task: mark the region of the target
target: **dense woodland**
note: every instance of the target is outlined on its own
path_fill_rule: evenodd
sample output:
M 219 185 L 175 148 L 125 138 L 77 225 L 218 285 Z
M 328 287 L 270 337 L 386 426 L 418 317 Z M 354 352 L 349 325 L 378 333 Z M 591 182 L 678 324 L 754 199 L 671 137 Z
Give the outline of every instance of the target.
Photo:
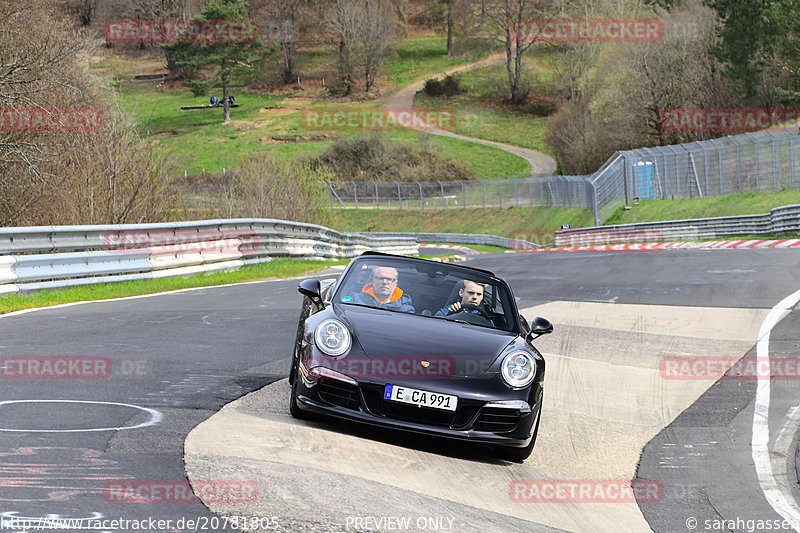
M 413 32 L 434 31 L 447 37 L 447 55 L 457 55 L 473 47 L 488 46 L 504 55 L 505 74 L 498 81 L 497 101 L 522 113 L 535 108 L 549 116 L 546 138 L 563 174 L 590 174 L 616 150 L 709 138 L 709 133 L 665 130 L 663 111 L 678 108 L 796 108 L 800 103 L 800 21 L 797 0 L 317 0 L 132 0 L 31 0 L 24 2 L 0 0 L 0 119 L 10 109 L 101 108 L 104 120 L 97 127 L 74 131 L 14 128 L 0 120 L 0 224 L 6 225 L 127 223 L 162 220 L 170 205 L 170 178 L 176 176 L 168 157 L 142 138 L 133 117 L 121 112 L 110 80 L 97 79 L 87 67 L 97 47 L 111 48 L 123 55 L 146 49 L 163 53 L 165 67 L 196 94 L 231 84 L 251 90 L 273 90 L 309 74 L 298 67 L 297 59 L 304 49 L 330 47 L 336 50 L 335 76 L 326 86 L 331 100 L 380 98 L 381 67 L 395 44 Z M 247 19 L 257 24 L 259 39 L 251 43 L 109 44 L 103 37 L 104 23 L 114 20 L 187 19 Z M 522 38 L 508 29 L 519 19 L 660 18 L 664 36 L 652 42 L 545 42 L 535 36 Z M 288 200 L 269 197 L 269 190 L 290 188 L 254 182 L 254 176 L 299 176 L 297 183 L 311 182 L 309 175 L 322 174 L 331 179 L 332 168 L 306 162 L 280 167 L 266 157 L 252 157 L 242 166 L 240 186 L 262 191 L 262 204 L 284 204 Z M 530 65 L 542 61 L 549 76 L 530 76 Z M 291 196 L 303 199 L 308 191 L 298 191 Z

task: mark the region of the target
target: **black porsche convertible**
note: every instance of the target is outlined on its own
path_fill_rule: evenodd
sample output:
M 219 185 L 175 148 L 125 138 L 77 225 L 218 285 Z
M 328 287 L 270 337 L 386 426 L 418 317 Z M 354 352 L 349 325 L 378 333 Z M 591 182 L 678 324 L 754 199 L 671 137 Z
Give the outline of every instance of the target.
M 297 289 L 304 296 L 289 376 L 291 388 L 290 412 L 300 419 L 316 414 L 343 418 L 380 426 L 494 445 L 499 458 L 522 463 L 532 453 L 541 415 L 545 360 L 531 343 L 538 336 L 552 332 L 552 324 L 544 318 L 535 318 L 530 326 L 519 313 L 509 285 L 489 271 L 458 265 L 368 251 L 351 261 L 337 280 L 305 279 Z

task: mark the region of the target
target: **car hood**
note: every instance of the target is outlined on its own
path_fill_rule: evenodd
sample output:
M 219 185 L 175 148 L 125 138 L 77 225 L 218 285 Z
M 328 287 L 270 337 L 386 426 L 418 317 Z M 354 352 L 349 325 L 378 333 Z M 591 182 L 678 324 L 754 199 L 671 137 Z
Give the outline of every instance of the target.
M 445 319 L 352 306 L 343 306 L 340 316 L 348 323 L 354 338 L 368 359 L 384 359 L 388 358 L 443 361 L 451 362 L 457 376 L 477 377 L 484 374 L 507 346 L 517 338 L 515 333 L 449 321 Z

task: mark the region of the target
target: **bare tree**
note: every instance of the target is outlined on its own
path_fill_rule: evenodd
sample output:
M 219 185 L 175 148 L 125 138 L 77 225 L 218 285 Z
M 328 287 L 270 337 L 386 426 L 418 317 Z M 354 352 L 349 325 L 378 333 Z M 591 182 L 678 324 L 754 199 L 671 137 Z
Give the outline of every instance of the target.
M 59 24 L 60 16 L 53 6 L 44 1 L 34 0 L 23 5 L 8 1 L 0 1 L 0 99 L 3 103 L 4 123 L 0 130 L 0 223 L 5 225 L 24 220 L 24 215 L 40 204 L 49 190 L 60 186 L 61 178 L 58 172 L 58 159 L 64 150 L 64 134 L 8 124 L 24 109 L 37 109 L 39 113 L 49 114 L 53 108 L 86 104 L 85 95 L 92 95 L 91 87 L 79 75 L 81 68 L 76 58 L 82 53 L 84 46 Z
M 554 2 L 545 0 L 481 0 L 481 18 L 486 20 L 485 26 L 491 36 L 504 44 L 506 55 L 506 65 L 511 101 L 516 104 L 524 102 L 527 97 L 527 90 L 523 81 L 522 72 L 522 58 L 524 53 L 537 43 L 541 42 L 540 34 L 531 32 L 521 31 L 520 24 L 524 21 L 532 19 L 549 20 L 555 11 Z
M 387 51 L 394 41 L 400 37 L 400 29 L 391 3 L 386 0 L 364 0 L 363 9 L 363 19 L 361 35 L 361 43 L 363 51 L 362 61 L 364 68 L 365 91 L 369 92 L 379 74 L 381 65 Z
M 690 134 L 665 131 L 661 114 L 670 108 L 706 108 L 723 107 L 730 101 L 727 85 L 721 74 L 719 65 L 710 51 L 717 40 L 717 20 L 712 10 L 696 0 L 687 0 L 684 4 L 663 16 L 664 35 L 660 42 L 632 43 L 606 49 L 599 64 L 596 83 L 599 88 L 591 106 L 599 116 L 609 120 L 624 119 L 629 129 L 629 139 L 636 144 L 667 144 L 706 137 L 702 132 Z M 685 28 L 693 28 L 690 33 Z
M 157 193 L 163 185 L 166 165 L 151 152 L 145 142 L 140 140 L 128 119 L 111 111 L 92 82 L 85 65 L 88 51 L 82 39 L 66 29 L 58 6 L 43 0 L 33 0 L 19 9 L 11 2 L 0 0 L 0 99 L 4 104 L 0 111 L 0 224 L 9 225 L 132 222 L 159 219 L 165 205 Z M 90 123 L 60 122 L 60 119 L 82 111 L 102 119 Z M 45 128 L 22 118 L 27 116 L 44 117 L 51 121 Z
M 68 11 L 72 14 L 77 17 L 82 26 L 89 26 L 94 18 L 97 10 L 97 0 L 71 0 L 67 6 Z
M 268 152 L 257 152 L 242 159 L 232 174 L 230 186 L 236 188 L 240 202 L 237 213 L 241 216 L 279 219 L 310 222 L 314 221 L 317 216 L 316 212 L 322 208 L 326 197 L 324 193 L 324 179 L 327 174 L 312 170 L 307 163 L 300 161 L 282 161 L 272 158 Z
M 366 92 L 372 87 L 379 73 L 382 61 L 390 45 L 401 35 L 393 4 L 388 0 L 331 0 L 331 4 L 327 12 L 327 29 L 331 32 L 338 43 L 338 67 L 340 80 L 344 87 L 344 95 L 351 94 L 357 67 L 362 66 L 364 73 Z
M 167 182 L 170 172 L 175 170 L 167 157 L 157 154 L 154 146 L 140 139 L 133 125 L 133 117 L 122 114 L 118 109 L 110 109 L 105 112 L 102 127 L 96 130 L 84 130 L 71 136 L 64 164 L 62 187 L 48 195 L 50 210 L 47 223 L 60 224 L 117 224 L 159 221 L 163 218 L 168 204 Z
M 305 20 L 310 19 L 311 15 L 303 10 L 311 4 L 310 0 L 258 0 L 250 3 L 250 11 L 261 19 L 266 19 L 260 26 L 266 29 L 265 39 L 279 44 L 283 61 L 281 75 L 284 83 L 290 83 L 296 79 L 295 63 L 297 39 Z
M 564 174 L 588 174 L 598 169 L 613 152 L 621 148 L 619 144 L 622 139 L 614 125 L 602 121 L 593 115 L 588 105 L 588 99 L 576 98 L 564 104 L 549 120 L 546 128 L 545 141 L 555 152 L 560 172 Z
M 330 6 L 326 10 L 326 27 L 332 33 L 338 44 L 338 50 L 337 65 L 340 81 L 344 87 L 344 94 L 348 95 L 352 92 L 358 53 L 358 45 L 362 22 L 362 8 L 358 0 L 331 0 Z

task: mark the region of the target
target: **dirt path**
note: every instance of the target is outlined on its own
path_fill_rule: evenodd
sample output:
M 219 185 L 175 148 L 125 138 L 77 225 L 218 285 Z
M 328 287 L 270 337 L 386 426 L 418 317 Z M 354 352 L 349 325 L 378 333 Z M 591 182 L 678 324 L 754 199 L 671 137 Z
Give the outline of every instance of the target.
M 433 134 L 496 147 L 521 157 L 528 161 L 531 167 L 530 177 L 540 177 L 554 175 L 556 168 L 556 163 L 551 157 L 533 150 L 507 144 L 463 136 L 445 130 L 429 128 L 425 128 L 424 131 Z M 404 109 L 413 107 L 414 94 L 423 88 L 425 80 L 421 80 L 405 87 L 385 98 L 385 104 L 387 108 L 399 108 Z M 475 62 L 446 70 L 443 74 L 447 75 L 502 62 L 504 58 L 503 54 L 496 54 Z

